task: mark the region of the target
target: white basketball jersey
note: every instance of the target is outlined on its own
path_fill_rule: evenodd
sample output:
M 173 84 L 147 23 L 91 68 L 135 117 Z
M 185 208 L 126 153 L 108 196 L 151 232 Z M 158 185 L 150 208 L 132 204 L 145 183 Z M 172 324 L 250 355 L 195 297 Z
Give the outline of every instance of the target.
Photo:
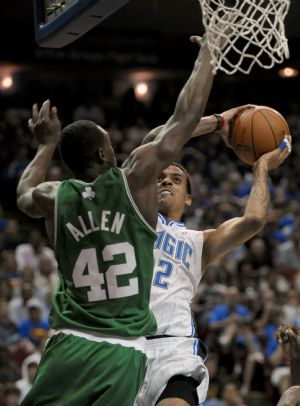
M 156 318 L 158 327 L 157 335 L 186 336 L 195 336 L 195 327 L 191 309 L 191 303 L 201 279 L 202 274 L 201 269 L 201 263 L 203 244 L 203 232 L 186 229 L 183 223 L 167 220 L 160 213 L 156 229 L 158 236 L 154 249 L 155 263 L 151 293 L 150 306 Z

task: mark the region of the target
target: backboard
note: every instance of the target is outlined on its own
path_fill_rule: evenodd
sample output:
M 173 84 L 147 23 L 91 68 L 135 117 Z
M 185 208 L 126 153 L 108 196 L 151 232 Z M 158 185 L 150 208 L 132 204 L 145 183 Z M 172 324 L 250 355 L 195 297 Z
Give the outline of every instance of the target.
M 127 3 L 130 0 L 34 0 L 35 37 L 39 46 L 53 48 L 61 48 L 71 43 L 79 38 Z

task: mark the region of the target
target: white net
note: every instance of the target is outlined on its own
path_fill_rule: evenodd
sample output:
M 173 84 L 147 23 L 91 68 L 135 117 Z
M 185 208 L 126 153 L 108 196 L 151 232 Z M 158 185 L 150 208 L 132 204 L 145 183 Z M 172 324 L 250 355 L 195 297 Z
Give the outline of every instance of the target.
M 272 68 L 276 63 L 282 63 L 284 59 L 289 57 L 289 52 L 287 39 L 285 35 L 285 31 L 284 20 L 290 7 L 290 0 L 199 0 L 202 10 L 202 16 L 204 27 L 206 31 L 207 42 L 212 56 L 212 63 L 214 67 L 214 73 L 220 70 L 228 74 L 233 74 L 238 71 L 249 75 L 252 68 L 255 63 L 266 69 Z

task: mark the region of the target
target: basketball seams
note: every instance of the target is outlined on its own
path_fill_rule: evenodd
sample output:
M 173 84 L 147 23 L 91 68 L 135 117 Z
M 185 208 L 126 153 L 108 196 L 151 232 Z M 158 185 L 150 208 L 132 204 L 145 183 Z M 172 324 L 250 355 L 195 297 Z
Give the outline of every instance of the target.
M 235 130 L 233 136 L 231 136 L 231 144 L 234 144 L 231 146 L 235 149 L 237 145 L 236 137 L 239 127 L 241 124 L 240 120 L 239 122 L 238 120 L 237 125 L 235 125 Z
M 243 128 L 241 117 L 241 113 L 236 117 L 236 121 L 234 127 L 233 125 L 234 133 L 233 130 L 230 137 L 230 141 L 233 149 L 237 155 L 242 160 L 245 158 L 241 156 L 240 157 L 240 153 L 237 148 L 239 144 L 242 144 L 242 139 L 240 136 L 241 133 Z M 250 162 L 244 161 L 246 162 L 250 164 Z M 244 126 L 247 127 L 247 125 Z
M 275 110 L 265 106 L 257 106 L 254 108 L 238 114 L 231 130 L 230 138 L 232 142 L 231 145 L 238 158 L 250 165 L 263 154 L 276 149 L 282 140 L 283 134 L 289 132 L 288 124 L 283 116 Z M 259 116 L 255 114 L 260 113 Z
M 250 132 L 251 134 L 252 148 L 255 160 L 254 158 L 255 162 L 258 158 L 255 148 L 253 132 L 253 126 L 254 118 L 257 113 L 257 111 L 256 111 L 252 114 L 251 121 L 251 132 Z
M 276 137 L 272 127 L 266 115 L 260 110 L 256 111 L 261 114 L 263 116 L 269 127 L 273 136 L 274 141 L 275 145 L 275 148 L 279 147 L 278 146 L 276 141 Z

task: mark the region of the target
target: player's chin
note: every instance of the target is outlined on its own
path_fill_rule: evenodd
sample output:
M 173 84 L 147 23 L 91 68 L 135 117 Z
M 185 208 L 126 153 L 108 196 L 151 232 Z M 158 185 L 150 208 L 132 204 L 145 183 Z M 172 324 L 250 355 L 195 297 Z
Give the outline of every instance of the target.
M 173 200 L 173 196 L 170 194 L 159 194 L 158 199 L 159 204 L 160 202 L 164 202 L 166 204 L 170 204 Z
M 170 196 L 166 197 L 167 196 L 159 198 L 158 202 L 159 204 L 159 212 L 163 214 L 163 215 L 167 215 L 170 209 L 172 201 L 172 199 L 170 199 Z

